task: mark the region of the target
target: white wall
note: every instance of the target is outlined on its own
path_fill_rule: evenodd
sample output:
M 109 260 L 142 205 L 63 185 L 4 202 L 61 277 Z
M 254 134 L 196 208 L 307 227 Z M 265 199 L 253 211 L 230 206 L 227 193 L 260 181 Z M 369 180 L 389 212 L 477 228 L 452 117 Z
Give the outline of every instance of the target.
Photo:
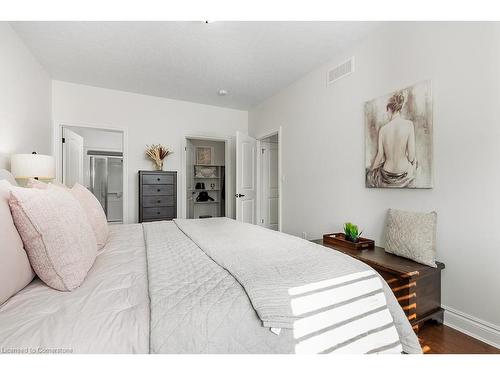
M 152 170 L 152 162 L 145 157 L 144 152 L 147 144 L 160 143 L 173 148 L 174 154 L 168 156 L 163 169 L 178 171 L 178 212 L 181 213 L 181 178 L 185 177 L 180 175 L 184 139 L 186 135 L 194 135 L 218 137 L 235 137 L 236 131 L 247 132 L 247 112 L 193 103 L 87 86 L 57 81 L 53 81 L 53 112 L 54 124 L 107 126 L 127 129 L 128 141 L 124 149 L 128 154 L 128 199 L 129 205 L 128 222 L 136 222 L 138 218 L 137 210 L 138 204 L 138 184 L 137 171 L 142 170 Z
M 306 76 L 249 112 L 249 133 L 257 138 L 283 126 L 283 226 L 284 231 L 298 235 L 307 231 L 309 238 L 319 238 L 324 233 L 341 230 L 342 222 L 351 221 L 360 225 L 366 236 L 383 245 L 382 236 L 386 210 L 391 207 L 408 210 L 438 212 L 438 259 L 447 264 L 443 274 L 443 305 L 469 315 L 494 330 L 500 327 L 500 71 L 500 23 L 395 23 L 383 27 L 327 64 Z M 431 190 L 410 190 L 366 189 L 364 179 L 364 130 L 363 103 L 368 100 L 426 79 L 432 79 L 434 104 L 435 187 Z M 326 87 L 326 70 L 354 55 L 356 60 L 356 73 Z
M 110 151 L 119 152 L 123 151 L 123 133 L 115 131 L 107 131 L 99 129 L 88 128 L 80 127 L 70 127 L 68 128 L 83 137 L 84 144 L 84 148 L 88 150 Z
M 34 151 L 44 154 L 51 154 L 51 82 L 49 77 L 7 22 L 0 22 L 0 168 L 9 168 L 9 156 L 14 153 L 30 153 Z

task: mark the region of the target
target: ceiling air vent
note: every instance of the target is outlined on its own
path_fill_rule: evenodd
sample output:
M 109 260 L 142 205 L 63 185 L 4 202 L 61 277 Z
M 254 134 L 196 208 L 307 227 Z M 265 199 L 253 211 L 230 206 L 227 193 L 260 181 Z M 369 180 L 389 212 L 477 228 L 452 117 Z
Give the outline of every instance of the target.
M 344 77 L 345 77 L 354 72 L 354 57 L 351 57 L 351 58 L 344 62 L 329 70 L 328 69 L 327 76 L 327 85 L 329 85 Z

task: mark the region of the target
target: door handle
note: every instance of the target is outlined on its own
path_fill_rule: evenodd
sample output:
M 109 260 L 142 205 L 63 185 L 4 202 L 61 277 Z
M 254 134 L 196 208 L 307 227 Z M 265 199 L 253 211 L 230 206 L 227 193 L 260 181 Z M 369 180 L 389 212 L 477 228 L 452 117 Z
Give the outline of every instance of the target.
M 240 198 L 238 197 L 243 197 L 246 195 L 242 194 L 235 194 L 235 197 Z

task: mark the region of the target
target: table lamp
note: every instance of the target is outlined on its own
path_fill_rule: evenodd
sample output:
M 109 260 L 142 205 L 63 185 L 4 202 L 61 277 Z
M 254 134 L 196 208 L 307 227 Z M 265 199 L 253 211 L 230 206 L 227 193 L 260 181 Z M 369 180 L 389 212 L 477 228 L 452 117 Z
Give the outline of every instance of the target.
M 27 179 L 32 178 L 37 179 L 50 180 L 55 178 L 55 168 L 54 157 L 47 155 L 42 155 L 35 152 L 31 154 L 15 154 L 11 156 L 11 172 L 16 179 Z

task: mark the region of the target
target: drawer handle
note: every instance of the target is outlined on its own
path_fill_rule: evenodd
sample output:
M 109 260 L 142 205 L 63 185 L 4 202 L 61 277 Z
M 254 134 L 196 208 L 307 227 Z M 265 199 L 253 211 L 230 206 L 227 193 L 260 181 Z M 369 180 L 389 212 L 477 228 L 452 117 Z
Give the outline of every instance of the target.
M 160 192 L 162 190 L 158 189 L 157 188 L 157 192 Z
M 160 181 L 160 178 L 157 178 L 157 181 Z
M 157 203 L 161 203 L 161 200 L 158 200 Z
M 160 215 L 160 212 L 157 212 L 157 215 Z

